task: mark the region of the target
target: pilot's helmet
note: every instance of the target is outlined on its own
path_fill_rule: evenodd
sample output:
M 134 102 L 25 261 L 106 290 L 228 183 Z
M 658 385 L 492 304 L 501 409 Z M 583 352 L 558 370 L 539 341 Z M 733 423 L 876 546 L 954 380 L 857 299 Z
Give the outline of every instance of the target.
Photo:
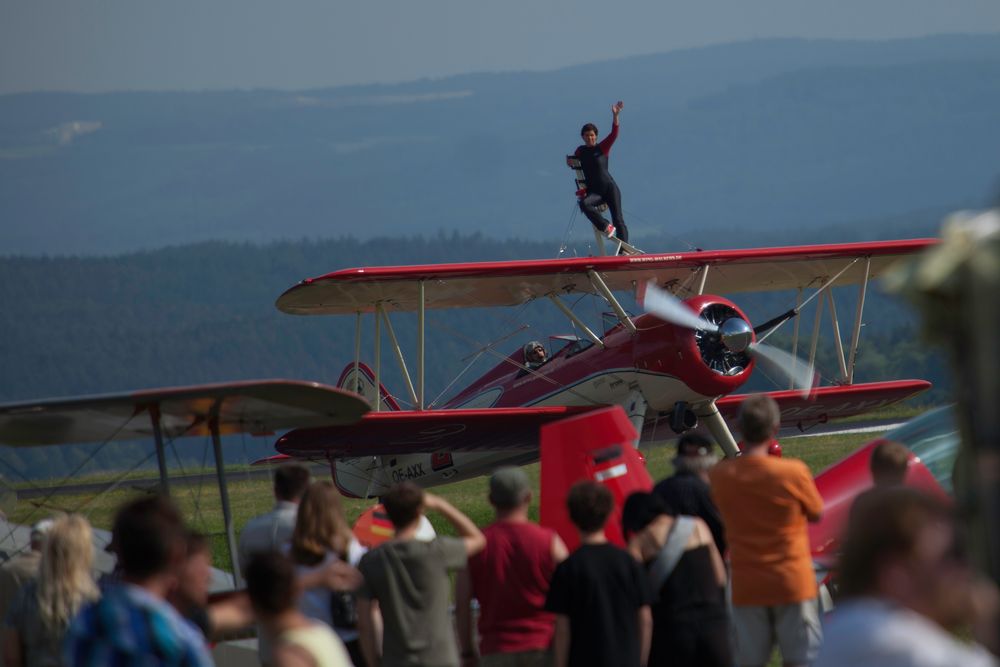
M 539 363 L 545 360 L 546 353 L 543 344 L 539 341 L 531 341 L 524 346 L 523 351 L 524 359 L 528 362 Z

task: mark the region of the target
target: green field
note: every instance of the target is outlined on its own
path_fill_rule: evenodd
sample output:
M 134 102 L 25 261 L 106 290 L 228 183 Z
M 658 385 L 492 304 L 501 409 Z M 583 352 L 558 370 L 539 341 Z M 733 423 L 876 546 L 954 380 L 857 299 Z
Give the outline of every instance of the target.
M 112 490 L 98 494 L 54 496 L 46 502 L 21 501 L 8 519 L 16 523 L 29 524 L 55 511 L 73 511 L 85 514 L 96 527 L 109 529 L 115 512 L 126 499 L 156 486 L 155 478 L 130 476 L 128 480 Z M 172 493 L 182 508 L 191 526 L 213 538 L 215 566 L 229 571 L 229 559 L 225 543 L 221 508 L 215 482 L 205 482 L 199 485 L 172 487 Z M 803 459 L 815 474 L 874 437 L 869 433 L 828 436 L 786 438 L 782 442 L 785 456 Z M 242 468 L 231 468 L 228 480 L 232 513 L 238 530 L 253 516 L 268 511 L 273 503 L 270 480 L 241 478 Z M 487 479 L 483 477 L 433 489 L 468 514 L 477 524 L 484 526 L 491 521 L 491 510 L 487 501 Z M 644 449 L 651 477 L 658 480 L 670 474 L 673 449 L 669 444 Z M 370 505 L 370 501 L 352 500 L 344 498 L 344 509 L 351 524 Z M 534 519 L 538 517 L 537 492 L 539 468 L 537 463 L 524 467 L 536 488 L 536 500 L 531 509 Z M 435 515 L 429 518 L 440 533 L 449 534 L 452 528 Z

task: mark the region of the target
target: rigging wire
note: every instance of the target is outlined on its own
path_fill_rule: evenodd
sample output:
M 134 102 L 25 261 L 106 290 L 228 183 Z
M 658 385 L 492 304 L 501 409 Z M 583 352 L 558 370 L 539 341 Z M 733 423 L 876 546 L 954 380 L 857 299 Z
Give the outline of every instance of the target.
M 569 219 L 562 238 L 560 244 L 556 257 L 557 259 L 562 257 L 566 250 L 567 250 L 569 237 L 572 231 L 579 209 L 578 205 L 573 205 L 571 210 Z
M 526 371 L 526 373 L 542 379 L 556 387 L 564 390 L 589 404 L 599 405 L 602 404 L 582 394 L 562 383 L 546 375 L 541 373 L 525 364 L 521 364 L 511 359 L 509 355 L 505 355 L 490 348 L 485 348 L 484 351 L 492 355 L 501 361 L 517 369 Z M 480 343 L 439 322 L 432 322 L 433 325 L 446 331 L 459 338 L 463 339 L 466 343 L 470 343 L 481 346 Z
M 138 415 L 134 413 L 121 422 L 119 426 L 103 441 L 98 444 L 90 454 L 67 475 L 62 478 L 58 483 L 50 487 L 41 487 L 33 485 L 36 490 L 48 489 L 42 499 L 28 515 L 24 520 L 26 525 L 30 525 L 33 519 L 38 513 L 42 506 L 47 504 L 55 494 L 55 490 L 64 485 L 74 477 L 112 440 Z M 13 526 L 5 538 L 5 540 L 10 538 L 13 534 L 14 530 Z
M 97 501 L 99 498 L 112 492 L 122 485 L 126 480 L 127 476 L 152 459 L 155 455 L 155 451 L 148 454 L 132 466 L 126 470 L 107 487 L 103 490 L 73 510 L 78 512 Z
M 688 250 L 697 251 L 703 250 L 687 239 L 675 233 L 673 233 L 669 236 L 676 239 L 681 243 L 687 246 Z M 623 209 L 623 214 L 627 215 L 629 218 L 633 218 L 637 220 L 641 223 L 644 223 L 652 226 L 657 224 L 629 210 Z

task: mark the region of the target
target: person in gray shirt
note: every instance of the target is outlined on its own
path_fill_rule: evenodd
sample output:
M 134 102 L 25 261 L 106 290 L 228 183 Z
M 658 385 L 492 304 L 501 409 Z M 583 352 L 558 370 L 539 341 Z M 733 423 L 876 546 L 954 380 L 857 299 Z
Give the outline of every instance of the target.
M 468 517 L 442 498 L 427 493 L 413 483 L 404 482 L 393 487 L 382 500 L 385 510 L 396 530 L 395 538 L 366 553 L 358 565 L 365 580 L 358 592 L 358 619 L 362 651 L 368 664 L 389 667 L 400 665 L 417 665 L 459 667 L 459 656 L 449 611 L 451 581 L 449 573 L 465 567 L 468 557 L 482 551 L 486 545 L 485 536 Z M 439 537 L 427 542 L 414 539 L 424 511 L 437 511 L 454 526 L 459 538 Z M 381 610 L 384 626 L 381 663 L 377 654 L 375 602 Z
M 254 554 L 281 551 L 290 541 L 296 522 L 298 504 L 310 483 L 310 474 L 307 468 L 298 464 L 280 466 L 274 473 L 274 494 L 276 502 L 272 511 L 249 520 L 240 534 L 238 549 L 238 556 L 241 571 L 245 571 L 246 567 Z

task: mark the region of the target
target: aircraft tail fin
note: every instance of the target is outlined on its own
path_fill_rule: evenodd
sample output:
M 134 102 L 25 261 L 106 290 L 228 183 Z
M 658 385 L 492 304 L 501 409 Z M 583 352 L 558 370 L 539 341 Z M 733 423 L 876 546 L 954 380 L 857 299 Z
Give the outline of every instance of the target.
M 354 392 L 366 399 L 370 405 L 374 407 L 376 403 L 376 396 L 381 395 L 381 405 L 383 411 L 396 411 L 400 410 L 398 403 L 381 382 L 376 386 L 374 373 L 370 367 L 363 363 L 356 364 L 350 363 L 344 368 L 336 385 L 339 388 Z
M 541 427 L 541 454 L 540 523 L 555 530 L 571 550 L 579 545 L 579 536 L 569 517 L 566 505 L 566 497 L 572 485 L 581 480 L 594 480 L 610 490 L 615 502 L 615 508 L 605 527 L 605 532 L 610 542 L 619 545 L 624 545 L 620 519 L 623 505 L 629 495 L 637 491 L 649 491 L 653 486 L 642 455 L 631 444 L 636 438 L 636 432 L 622 408 L 613 406 L 565 419 Z

